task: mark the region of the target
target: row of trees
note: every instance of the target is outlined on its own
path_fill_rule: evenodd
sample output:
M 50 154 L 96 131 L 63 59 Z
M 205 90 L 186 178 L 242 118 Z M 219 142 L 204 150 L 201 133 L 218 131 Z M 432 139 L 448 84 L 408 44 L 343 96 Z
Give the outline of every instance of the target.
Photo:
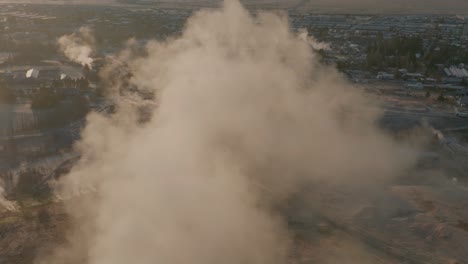
M 31 107 L 36 110 L 44 110 L 38 119 L 38 124 L 39 128 L 43 129 L 62 126 L 74 120 L 84 117 L 89 111 L 89 101 L 84 95 L 75 95 L 65 99 L 56 93 L 52 89 L 42 88 L 32 100 Z
M 51 88 L 56 89 L 72 87 L 77 88 L 83 91 L 88 89 L 90 84 L 87 78 L 84 77 L 76 79 L 66 78 L 62 80 L 56 80 L 52 81 Z
M 73 121 L 81 118 L 85 116 L 89 111 L 89 102 L 85 97 L 81 96 L 74 96 L 69 99 L 66 103 L 60 104 L 56 107 L 46 112 L 38 121 L 39 128 L 44 129 L 55 127 L 59 127 L 67 124 Z
M 14 92 L 6 82 L 2 80 L 0 80 L 0 103 L 9 103 L 7 104 L 13 103 L 17 100 L 16 99 Z
M 420 37 L 410 38 L 397 36 L 390 39 L 384 39 L 382 35 L 380 34 L 377 39 L 369 44 L 367 48 L 367 67 L 385 68 L 387 67 L 406 68 L 412 70 L 418 69 L 418 59 L 416 54 L 418 54 L 422 57 L 424 55 L 423 42 Z
M 390 67 L 397 68 L 405 68 L 411 71 L 420 70 L 425 70 L 425 75 L 437 78 L 441 77 L 440 68 L 436 65 L 450 65 L 468 62 L 468 49 L 457 47 L 440 40 L 434 40 L 431 46 L 424 49 L 422 38 L 418 37 L 410 38 L 396 36 L 390 39 L 384 39 L 380 34 L 377 39 L 369 44 L 367 48 L 367 66 L 372 68 L 383 69 Z
M 84 117 L 89 112 L 89 100 L 83 94 L 78 94 L 66 96 L 58 92 L 61 88 L 71 86 L 83 90 L 89 89 L 89 83 L 86 78 L 76 79 L 77 80 L 67 79 L 54 82 L 53 87 L 49 88 L 42 87 L 31 98 L 31 108 L 34 110 L 40 110 L 34 113 L 36 121 L 32 125 L 33 127 L 46 128 L 61 126 L 66 124 L 74 120 Z M 6 81 L 0 79 L 0 103 L 7 104 L 12 104 L 16 102 L 16 96 L 14 90 L 10 88 L 10 87 Z
M 47 109 L 52 108 L 58 106 L 61 100 L 60 96 L 56 93 L 54 92 L 50 89 L 41 88 L 37 94 L 32 98 L 31 107 L 34 109 Z
M 376 40 L 370 43 L 367 49 L 368 54 L 376 51 L 380 53 L 385 56 L 395 56 L 409 54 L 414 55 L 417 53 L 423 53 L 423 41 L 421 37 L 406 37 L 396 36 L 390 39 L 384 39 L 382 35 L 383 34 L 379 34 Z
M 468 49 L 459 47 L 453 46 L 447 43 L 436 42 L 432 51 L 425 57 L 425 61 L 429 68 L 434 68 L 436 64 L 442 64 L 446 65 L 464 63 L 468 62 Z M 437 51 L 433 50 L 437 48 Z

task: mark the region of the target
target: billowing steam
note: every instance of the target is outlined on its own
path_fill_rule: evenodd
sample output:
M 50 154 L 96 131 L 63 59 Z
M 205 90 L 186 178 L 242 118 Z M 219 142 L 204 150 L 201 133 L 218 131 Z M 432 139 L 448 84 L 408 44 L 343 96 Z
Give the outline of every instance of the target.
M 318 50 L 330 50 L 330 44 L 325 42 L 321 42 L 316 39 L 312 36 L 309 36 L 307 31 L 306 29 L 302 29 L 300 30 L 299 31 L 299 38 L 307 42 L 313 49 Z
M 92 30 L 88 27 L 81 27 L 78 31 L 69 35 L 64 35 L 58 39 L 58 44 L 61 51 L 66 57 L 72 61 L 80 64 L 84 66 L 86 65 L 91 67 L 93 62 L 93 55 L 95 51 L 95 39 L 92 33 Z
M 166 263 L 174 264 L 247 263 L 287 263 L 290 239 L 282 217 L 276 209 L 301 186 L 323 182 L 363 185 L 387 180 L 413 165 L 414 153 L 391 139 L 377 127 L 376 122 L 380 112 L 368 99 L 346 83 L 334 70 L 320 65 L 304 34 L 300 35 L 290 32 L 286 16 L 262 12 L 253 18 L 236 0 L 229 0 L 220 10 L 200 11 L 190 18 L 182 35 L 162 42 L 154 41 L 148 44 L 144 56 L 133 56 L 131 51 L 124 52 L 125 65 L 132 74 L 128 75 L 129 83 L 139 89 L 153 91 L 158 105 L 152 111 L 152 119 L 145 123 L 139 122 L 138 104 L 128 104 L 125 97 L 118 101 L 116 113 L 111 116 L 90 115 L 79 148 L 83 158 L 60 183 L 62 194 L 79 193 L 81 186 L 94 191 L 69 201 L 70 212 L 76 219 L 76 232 L 71 232 L 70 245 L 57 250 L 45 263 L 87 263 L 91 264 Z

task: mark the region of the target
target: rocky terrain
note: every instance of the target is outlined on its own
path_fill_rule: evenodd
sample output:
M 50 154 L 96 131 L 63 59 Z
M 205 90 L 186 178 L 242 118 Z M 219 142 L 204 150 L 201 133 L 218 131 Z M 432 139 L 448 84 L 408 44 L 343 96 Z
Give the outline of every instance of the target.
M 18 212 L 9 212 L 3 211 L 0 215 L 0 263 L 8 263 L 27 264 L 34 263 L 34 259 L 41 254 L 47 254 L 56 245 L 65 244 L 65 231 L 68 224 L 67 218 L 62 204 L 49 202 L 43 203 L 31 201 L 22 204 Z

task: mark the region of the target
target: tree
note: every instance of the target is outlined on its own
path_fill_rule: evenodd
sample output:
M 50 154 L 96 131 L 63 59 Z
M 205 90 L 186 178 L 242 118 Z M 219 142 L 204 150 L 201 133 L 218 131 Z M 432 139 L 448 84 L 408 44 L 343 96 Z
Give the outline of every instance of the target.
M 13 103 L 16 101 L 16 97 L 13 91 L 5 82 L 1 81 L 0 82 L 0 103 Z
M 401 74 L 399 70 L 397 69 L 395 73 L 395 78 L 397 79 L 401 79 Z
M 63 88 L 64 84 L 64 82 L 60 80 L 53 80 L 51 84 L 51 88 L 54 90 L 56 90 L 62 88 Z
M 443 93 L 442 93 L 438 96 L 437 100 L 440 101 L 445 101 L 445 97 Z
M 34 96 L 32 100 L 31 107 L 34 109 L 47 109 L 55 107 L 60 103 L 60 99 L 58 95 L 50 89 L 45 88 L 41 88 L 36 96 Z
M 86 78 L 82 78 L 78 80 L 77 81 L 77 85 L 79 89 L 83 90 L 87 90 L 89 87 L 89 82 Z
M 367 56 L 367 62 L 369 67 L 376 67 L 381 65 L 383 58 L 382 54 L 377 50 L 370 52 Z
M 432 95 L 431 94 L 430 91 L 426 91 L 425 97 L 428 98 Z
M 87 64 L 83 66 L 82 73 L 85 78 L 87 78 L 91 71 L 91 69 L 88 64 Z
M 461 86 L 468 86 L 468 83 L 465 77 L 464 77 L 460 83 Z
M 68 116 L 67 118 L 71 119 L 75 119 L 80 118 L 84 116 L 88 113 L 89 109 L 89 104 L 88 99 L 82 96 L 77 96 L 72 98 L 71 97 L 71 102 L 67 105 L 66 110 L 67 114 L 68 112 Z
M 46 209 L 41 209 L 38 213 L 37 215 L 38 221 L 41 225 L 48 226 L 51 220 L 51 217 L 49 213 Z
M 36 170 L 32 169 L 31 169 L 21 172 L 18 176 L 18 181 L 16 185 L 16 193 L 24 197 L 36 197 L 38 194 L 38 187 L 41 183 L 44 175 L 40 172 Z

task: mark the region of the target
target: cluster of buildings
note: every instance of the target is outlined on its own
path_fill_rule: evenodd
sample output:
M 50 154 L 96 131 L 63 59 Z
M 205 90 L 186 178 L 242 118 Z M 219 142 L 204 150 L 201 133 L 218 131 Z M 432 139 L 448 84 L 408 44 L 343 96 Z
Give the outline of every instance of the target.
M 4 109 L 15 121 L 6 122 L 16 127 L 14 133 L 29 129 L 36 120 L 38 111 L 32 111 L 25 106 L 38 91 L 40 87 L 52 87 L 58 81 L 62 83 L 60 90 L 53 90 L 63 97 L 84 96 L 84 92 L 78 88 L 79 82 L 70 80 L 83 80 L 83 69 L 79 66 L 64 63 L 57 51 L 56 42 L 60 36 L 71 33 L 83 26 L 91 27 L 102 55 L 116 52 L 130 37 L 143 41 L 180 33 L 188 18 L 193 12 L 194 8 L 159 8 L 152 6 L 141 6 L 115 7 L 111 6 L 25 5 L 10 4 L 0 6 L 0 80 L 7 81 L 17 96 L 17 106 Z M 448 57 L 446 62 L 438 63 L 435 70 L 429 72 L 417 67 L 411 68 L 404 66 L 375 69 L 367 65 L 369 58 L 369 47 L 379 39 L 390 40 L 395 37 L 418 38 L 422 39 L 422 47 L 414 55 L 419 64 L 423 65 L 426 57 L 450 47 L 460 54 L 468 54 L 468 17 L 460 16 L 437 16 L 415 15 L 409 16 L 387 15 L 329 15 L 305 14 L 289 10 L 290 25 L 295 30 L 305 28 L 320 41 L 328 42 L 330 48 L 322 53 L 324 61 L 336 65 L 354 80 L 403 81 L 406 88 L 421 89 L 429 87 L 452 90 L 462 93 L 467 89 L 468 68 L 463 64 Z M 11 128 L 0 128 L 0 136 L 11 133 Z
M 396 35 L 403 36 L 423 36 L 430 37 L 439 36 L 444 39 L 457 40 L 468 40 L 468 17 L 460 16 L 445 16 L 413 15 L 409 16 L 399 15 L 325 15 L 308 14 L 290 13 L 291 23 L 294 29 L 305 28 L 309 28 L 313 31 L 321 31 L 325 30 L 336 36 L 352 37 L 353 36 L 365 36 L 382 34 L 386 37 L 391 37 Z
M 31 66 L 27 65 L 25 66 L 12 66 L 0 67 L 0 79 L 8 83 L 8 85 L 15 93 L 18 98 L 19 96 L 20 102 L 22 96 L 31 96 L 38 91 L 40 87 L 48 87 L 52 86 L 53 82 L 58 81 L 69 82 L 73 84 L 72 80 L 80 80 L 84 78 L 82 68 L 77 66 L 64 65 L 58 66 L 45 65 Z M 63 93 L 76 94 L 79 92 L 76 85 L 71 85 L 63 88 Z
M 333 15 L 299 14 L 293 12 L 289 14 L 292 27 L 296 30 L 307 28 L 310 33 L 320 40 L 330 44 L 330 49 L 324 51 L 325 57 L 324 61 L 337 65 L 355 81 L 365 81 L 371 79 L 385 81 L 401 80 L 406 88 L 421 89 L 425 87 L 433 87 L 457 91 L 464 91 L 468 86 L 468 67 L 464 64 L 468 62 L 468 16 L 406 15 Z M 398 55 L 379 54 L 374 60 L 383 60 L 390 61 L 393 65 L 376 68 L 369 65 L 369 51 L 384 42 L 392 42 L 397 43 L 401 39 L 413 39 L 420 43 L 420 48 L 412 54 L 403 51 Z M 402 65 L 397 61 L 403 61 Z
M 458 66 L 452 65 L 449 67 L 444 68 L 445 75 L 446 74 L 448 77 L 461 78 L 459 79 L 468 78 L 468 72 L 466 68 L 465 70 L 464 64 L 462 64 Z

